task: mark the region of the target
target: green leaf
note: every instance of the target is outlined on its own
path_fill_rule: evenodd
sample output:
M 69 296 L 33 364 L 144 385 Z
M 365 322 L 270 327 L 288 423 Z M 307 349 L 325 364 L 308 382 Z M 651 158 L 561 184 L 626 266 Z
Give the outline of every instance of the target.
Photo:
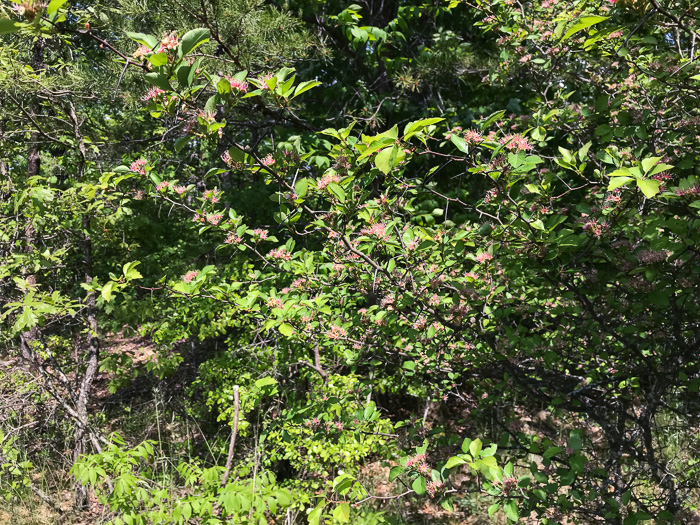
M 295 189 L 295 193 L 296 193 L 298 197 L 304 197 L 306 194 L 308 190 L 308 179 L 304 178 L 303 178 L 296 182 L 296 183 L 294 187 Z
M 405 126 L 403 136 L 420 132 L 427 127 L 431 125 L 435 124 L 444 120 L 444 118 L 429 118 L 416 121 L 410 122 Z
M 392 147 L 384 149 L 375 155 L 375 164 L 378 169 L 384 174 L 388 174 L 391 170 L 397 163 L 397 158 L 398 148 L 395 144 Z
M 46 11 L 47 15 L 51 15 L 64 5 L 67 1 L 68 0 L 52 0 L 48 5 Z
M 496 512 L 497 512 L 500 507 L 500 503 L 495 503 L 491 505 L 490 505 L 488 509 L 488 515 L 490 519 Z
M 150 50 L 155 50 L 158 45 L 159 41 L 155 36 L 145 34 L 141 33 L 131 32 L 126 32 L 126 36 L 140 44 L 147 46 Z
M 260 379 L 259 379 L 255 382 L 255 386 L 258 388 L 262 388 L 266 386 L 276 385 L 278 383 L 277 380 L 269 376 L 267 376 Z
M 426 480 L 424 477 L 420 476 L 413 481 L 412 486 L 413 490 L 415 491 L 417 495 L 421 495 L 425 494 L 427 483 L 426 485 Z
M 200 45 L 209 41 L 210 37 L 210 30 L 207 28 L 197 28 L 189 31 L 182 37 L 179 48 L 179 56 L 182 57 L 186 55 Z
M 345 523 L 349 521 L 350 515 L 350 507 L 348 503 L 343 503 L 336 508 L 333 513 L 333 518 L 341 523 Z
M 324 503 L 321 503 L 320 506 L 311 511 L 308 516 L 309 525 L 319 525 L 319 523 L 323 510 Z
M 131 261 L 133 262 L 126 263 L 123 267 L 123 273 L 127 281 L 142 278 L 142 276 L 139 271 L 134 268 L 141 263 L 138 261 Z
M 455 134 L 451 134 L 450 140 L 461 152 L 465 153 L 469 153 L 468 147 L 463 139 Z
M 171 87 L 169 83 L 168 78 L 165 74 L 153 72 L 151 72 L 144 75 L 145 80 L 151 84 L 162 89 L 166 91 L 171 91 Z
M 286 323 L 284 323 L 279 326 L 279 330 L 281 334 L 287 337 L 291 337 L 294 333 L 294 328 L 290 325 Z
M 508 499 L 504 505 L 504 510 L 506 515 L 509 519 L 513 521 L 517 521 L 519 516 L 518 515 L 517 502 L 513 499 Z
M 295 98 L 305 92 L 321 84 L 321 82 L 315 81 L 306 81 L 299 84 L 296 88 L 294 94 L 291 98 Z
M 562 38 L 562 42 L 568 39 L 575 34 L 582 30 L 592 26 L 608 19 L 608 17 L 596 16 L 590 16 L 586 17 L 583 17 L 566 32 Z
M 395 466 L 391 468 L 389 475 L 389 481 L 392 482 L 400 475 L 406 471 L 406 468 L 401 466 Z
M 472 441 L 469 448 L 471 454 L 474 459 L 478 458 L 482 448 L 482 444 L 481 440 L 477 438 L 477 439 Z
M 342 187 L 336 183 L 331 182 L 327 186 L 329 190 L 341 203 L 345 202 L 346 195 Z
M 626 184 L 634 178 L 631 177 L 624 176 L 622 177 L 613 177 L 611 178 L 608 186 L 607 191 L 611 191 L 622 186 Z
M 643 193 L 647 198 L 651 198 L 659 193 L 659 181 L 651 179 L 647 180 L 637 180 L 637 186 Z
M 101 294 L 104 300 L 108 303 L 111 301 L 112 296 L 112 292 L 115 285 L 115 281 L 108 281 L 102 288 Z
M 8 18 L 0 18 L 0 34 L 4 34 L 13 33 L 19 31 L 20 27 L 16 26 L 14 21 L 13 21 Z
M 168 55 L 165 53 L 157 53 L 151 55 L 147 57 L 148 60 L 153 66 L 158 67 L 168 64 Z
M 468 463 L 467 462 L 467 461 L 457 456 L 452 456 L 454 457 L 450 457 L 445 465 L 445 468 L 450 469 L 460 465 Z

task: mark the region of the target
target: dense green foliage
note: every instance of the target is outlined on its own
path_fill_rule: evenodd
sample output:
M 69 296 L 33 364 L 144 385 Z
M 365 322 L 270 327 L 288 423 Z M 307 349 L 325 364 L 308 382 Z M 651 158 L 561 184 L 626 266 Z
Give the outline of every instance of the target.
M 414 523 L 427 500 L 432 523 L 469 515 L 510 523 L 689 523 L 700 501 L 698 267 L 700 184 L 697 179 L 700 75 L 695 48 L 700 10 L 689 0 L 558 0 L 374 1 L 349 5 L 335 1 L 171 0 L 86 5 L 64 0 L 19 0 L 0 4 L 0 298 L 6 403 L 0 410 L 0 493 L 13 507 L 34 497 L 63 513 L 57 494 L 73 483 L 74 515 L 111 523 Z

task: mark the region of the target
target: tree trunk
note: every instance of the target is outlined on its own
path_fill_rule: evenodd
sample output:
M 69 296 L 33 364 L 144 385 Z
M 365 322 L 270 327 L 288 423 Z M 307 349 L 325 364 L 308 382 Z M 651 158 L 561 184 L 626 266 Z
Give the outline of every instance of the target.
M 91 291 L 87 293 L 86 302 L 87 342 L 85 356 L 86 368 L 80 382 L 76 411 L 80 420 L 87 423 L 88 419 L 88 407 L 92 386 L 99 366 L 99 341 L 97 333 L 98 328 L 95 301 L 95 293 Z M 89 284 L 92 280 L 92 247 L 89 233 L 90 221 L 88 216 L 84 215 L 82 221 L 83 230 L 86 234 L 83 242 L 84 260 L 86 266 L 84 283 Z M 81 454 L 85 453 L 90 438 L 86 425 L 77 425 L 73 458 L 74 464 Z M 84 509 L 88 502 L 88 493 L 81 483 L 76 481 L 75 488 L 75 505 L 77 509 Z

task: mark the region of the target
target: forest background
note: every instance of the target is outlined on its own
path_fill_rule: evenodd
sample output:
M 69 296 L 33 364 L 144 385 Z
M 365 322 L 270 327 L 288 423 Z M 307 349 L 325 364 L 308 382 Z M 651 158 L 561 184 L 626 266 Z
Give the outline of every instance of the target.
M 700 471 L 698 257 L 700 190 L 697 171 L 700 137 L 699 8 L 693 0 L 508 0 L 398 1 L 121 0 L 110 2 L 3 0 L 0 4 L 0 439 L 0 519 L 10 523 L 239 523 L 318 524 L 483 523 L 698 523 Z

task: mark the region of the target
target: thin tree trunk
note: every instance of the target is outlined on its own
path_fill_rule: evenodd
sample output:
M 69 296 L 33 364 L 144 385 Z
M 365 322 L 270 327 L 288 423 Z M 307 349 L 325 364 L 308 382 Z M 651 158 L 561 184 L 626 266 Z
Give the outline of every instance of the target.
M 29 149 L 27 159 L 27 174 L 29 178 L 40 175 L 41 162 L 40 155 L 41 151 L 40 134 L 38 131 L 34 131 L 30 134 L 29 141 Z M 22 356 L 27 363 L 30 360 L 33 353 L 29 351 L 33 346 L 38 338 L 38 330 L 35 326 L 21 335 L 21 337 L 26 344 L 22 344 Z M 31 66 L 35 72 L 43 68 L 44 52 L 45 42 L 44 38 L 38 38 L 34 44 L 32 53 Z M 24 233 L 26 245 L 26 252 L 30 253 L 34 251 L 34 245 L 36 241 L 36 232 L 32 220 L 28 219 Z M 27 282 L 30 287 L 34 287 L 37 283 L 36 276 L 32 268 L 24 269 L 28 273 Z M 38 103 L 33 103 L 31 109 L 32 114 L 35 116 L 40 111 L 40 107 Z
M 76 411 L 80 420 L 87 422 L 88 418 L 88 407 L 92 386 L 99 366 L 99 341 L 97 331 L 96 298 L 94 292 L 90 291 L 87 295 L 86 300 L 87 342 L 85 356 L 86 368 L 80 382 Z M 92 246 L 89 234 L 90 220 L 88 216 L 84 215 L 82 221 L 83 230 L 87 233 L 83 242 L 84 260 L 86 266 L 85 277 L 85 283 L 89 285 L 92 280 Z M 79 425 L 76 429 L 73 459 L 74 463 L 86 450 L 90 437 L 85 426 Z M 75 505 L 78 510 L 87 507 L 88 493 L 81 483 L 76 481 L 75 488 Z

